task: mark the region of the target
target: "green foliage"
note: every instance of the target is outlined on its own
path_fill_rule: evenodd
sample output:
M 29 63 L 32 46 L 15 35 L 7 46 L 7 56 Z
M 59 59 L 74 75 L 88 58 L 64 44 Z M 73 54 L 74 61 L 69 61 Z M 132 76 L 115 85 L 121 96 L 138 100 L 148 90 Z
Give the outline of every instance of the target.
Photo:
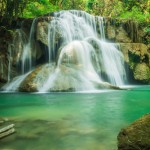
M 120 12 L 120 15 L 119 13 L 118 17 L 127 19 L 131 19 L 136 21 L 140 23 L 145 22 L 149 22 L 150 20 L 149 21 L 150 17 L 150 1 L 146 0 L 124 0 L 122 4 L 122 10 L 124 11 Z
M 127 19 L 131 19 L 136 21 L 139 22 L 144 22 L 146 20 L 147 16 L 148 15 L 145 15 L 139 10 L 140 9 L 135 6 L 133 6 L 131 10 L 132 11 L 125 11 L 122 13 L 121 13 L 119 17 Z
M 84 10 L 85 10 L 86 2 L 86 0 L 59 0 L 60 2 L 59 3 L 60 9 L 68 10 L 69 9 Z
M 103 0 L 87 0 L 86 8 L 87 12 L 92 13 L 90 14 L 98 15 L 102 16 L 104 12 L 105 5 L 105 1 Z
M 143 30 L 147 33 L 150 33 L 150 25 L 149 25 Z
M 28 18 L 35 17 L 51 12 L 59 10 L 58 6 L 56 6 L 48 2 L 50 1 L 47 0 L 39 0 L 38 2 L 36 1 L 29 2 L 26 7 L 24 11 L 23 16 L 24 17 Z
M 31 17 L 36 17 L 50 12 L 54 12 L 60 10 L 77 9 L 84 10 L 85 6 L 86 0 L 77 0 L 79 1 L 73 0 L 41 0 L 37 1 L 34 0 L 30 1 L 29 1 L 24 11 L 23 16 L 24 17 L 30 18 Z
M 50 12 L 54 12 L 59 10 L 63 10 L 74 9 L 86 11 L 92 14 L 97 15 L 108 17 L 123 18 L 128 19 L 132 19 L 138 22 L 149 22 L 150 20 L 150 1 L 148 0 L 37 0 L 0 0 L 0 10 L 1 16 L 7 17 L 11 18 L 20 16 L 21 17 L 28 17 L 26 18 L 32 17 L 36 17 Z

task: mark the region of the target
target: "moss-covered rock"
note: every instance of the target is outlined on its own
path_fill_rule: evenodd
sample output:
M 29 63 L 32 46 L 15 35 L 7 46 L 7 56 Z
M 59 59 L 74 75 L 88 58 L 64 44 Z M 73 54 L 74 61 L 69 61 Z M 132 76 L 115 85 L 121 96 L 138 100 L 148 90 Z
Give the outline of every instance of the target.
M 123 27 L 118 27 L 116 31 L 116 42 L 123 43 L 123 42 L 126 43 L 131 43 L 132 41 L 125 30 L 124 31 Z
M 143 34 L 139 34 L 139 27 L 137 23 L 132 20 L 123 19 L 109 18 L 105 18 L 106 26 L 106 35 L 107 39 L 113 41 L 121 43 L 137 43 L 141 41 L 139 40 L 143 38 L 139 36 L 144 36 Z M 142 29 L 141 31 L 143 31 Z
M 125 62 L 129 65 L 130 71 L 134 73 L 133 74 L 134 80 L 135 80 L 142 83 L 149 83 L 150 81 L 150 54 L 148 48 L 148 46 L 142 43 L 120 43 L 120 47 L 124 55 Z
M 25 78 L 25 79 L 21 84 L 19 88 L 19 91 L 26 92 L 34 92 L 38 91 L 38 90 L 46 81 L 48 77 L 51 72 L 54 72 L 55 65 L 53 64 L 45 64 L 47 65 L 42 65 L 38 67 Z
M 147 83 L 148 82 L 149 84 L 150 80 L 150 67 L 145 63 L 140 63 L 136 65 L 134 71 L 134 75 L 135 79 L 140 81 L 144 83 Z
M 121 130 L 118 136 L 118 150 L 150 150 L 150 114 L 148 114 L 146 115 L 132 123 L 131 125 L 126 128 Z
M 122 51 L 124 55 L 125 61 L 130 64 L 131 62 L 135 62 L 136 63 L 142 61 L 146 61 L 144 62 L 149 63 L 150 55 L 149 51 L 148 53 L 148 48 L 145 44 L 141 43 L 120 43 L 120 46 Z
M 36 39 L 42 42 L 43 44 L 48 45 L 48 22 L 44 21 L 45 22 L 38 22 L 37 26 Z

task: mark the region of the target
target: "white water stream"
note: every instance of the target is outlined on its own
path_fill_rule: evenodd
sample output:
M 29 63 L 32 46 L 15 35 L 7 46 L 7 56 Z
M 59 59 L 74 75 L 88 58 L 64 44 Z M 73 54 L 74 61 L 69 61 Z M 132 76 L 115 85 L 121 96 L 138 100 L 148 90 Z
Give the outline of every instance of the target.
M 23 50 L 21 58 L 22 64 L 22 74 L 24 74 L 32 69 L 33 65 L 32 55 L 32 51 L 34 50 L 32 46 L 34 43 L 34 39 L 35 27 L 36 19 L 34 19 L 31 26 L 29 38 L 28 42 L 23 46 Z
M 117 86 L 124 85 L 126 78 L 126 74 L 124 68 L 124 62 L 122 53 L 118 50 L 115 44 L 109 43 L 105 40 L 104 22 L 102 17 L 95 17 L 90 15 L 85 12 L 79 11 L 62 11 L 54 14 L 53 20 L 50 21 L 49 26 L 48 34 L 49 52 L 49 62 L 52 62 L 51 58 L 55 58 L 59 54 L 57 65 L 57 69 L 62 65 L 76 65 L 81 66 L 82 72 L 79 71 L 80 75 L 80 86 L 83 86 L 83 89 L 87 87 L 87 82 L 84 81 L 89 81 L 100 83 L 106 80 L 110 83 Z M 56 78 L 56 73 L 55 73 L 49 77 L 53 76 L 53 80 L 48 79 L 43 88 L 40 88 L 42 92 L 48 90 L 54 83 Z M 61 43 L 58 50 L 55 43 L 58 36 L 61 36 Z M 91 89 L 93 89 L 93 86 L 91 82 Z M 96 31 L 99 27 L 99 33 Z M 102 74 L 105 74 L 105 80 L 104 78 Z M 60 70 L 59 74 L 63 73 Z
M 27 74 L 28 76 L 30 72 L 29 72 L 25 74 L 17 77 L 13 79 L 10 83 L 8 83 L 2 87 L 2 90 L 7 92 L 12 91 L 16 91 L 19 87 L 22 82 L 27 76 Z

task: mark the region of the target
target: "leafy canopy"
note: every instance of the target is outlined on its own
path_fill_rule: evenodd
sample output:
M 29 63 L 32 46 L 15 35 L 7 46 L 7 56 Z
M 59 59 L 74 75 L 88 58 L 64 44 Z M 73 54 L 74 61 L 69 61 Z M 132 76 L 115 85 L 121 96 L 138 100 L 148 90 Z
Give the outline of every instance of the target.
M 24 17 L 28 18 L 35 17 L 51 12 L 62 10 L 74 9 L 86 11 L 90 13 L 95 15 L 99 15 L 107 17 L 123 18 L 128 19 L 132 19 L 142 23 L 144 21 L 149 22 L 150 20 L 150 0 L 0 0 L 0 13 L 2 17 L 10 18 L 19 17 Z

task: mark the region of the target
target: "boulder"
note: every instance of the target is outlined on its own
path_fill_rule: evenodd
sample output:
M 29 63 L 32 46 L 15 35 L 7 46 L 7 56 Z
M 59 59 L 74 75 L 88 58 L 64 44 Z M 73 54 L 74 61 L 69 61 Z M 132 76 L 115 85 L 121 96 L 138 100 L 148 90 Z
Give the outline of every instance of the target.
M 22 82 L 20 86 L 19 91 L 26 92 L 33 92 L 42 91 L 42 92 L 51 91 L 55 92 L 62 91 L 74 91 L 77 87 L 81 86 L 77 69 L 75 66 L 60 65 L 59 68 L 57 67 L 53 64 L 47 64 L 38 67 L 26 77 L 26 79 Z M 45 87 L 44 90 L 43 89 L 43 87 Z
M 55 65 L 53 64 L 44 64 L 46 65 L 42 65 L 38 67 L 28 75 L 25 79 L 21 84 L 19 88 L 19 91 L 26 92 L 37 92 L 40 87 L 43 86 L 43 85 L 46 81 L 50 73 L 54 71 Z
M 150 114 L 146 114 L 146 115 L 137 120 L 130 125 L 128 127 L 121 130 L 118 136 L 118 150 L 150 150 Z
M 94 79 L 89 78 L 88 74 L 90 73 L 85 70 L 83 70 L 82 65 L 70 64 L 62 64 L 56 67 L 54 64 L 47 64 L 38 67 L 26 77 L 24 81 L 21 84 L 19 88 L 19 91 L 26 92 L 38 92 L 36 91 L 45 92 L 63 92 L 74 91 L 79 90 L 79 91 L 83 90 L 100 89 L 104 89 L 108 88 L 113 89 L 119 89 L 119 87 L 114 86 L 106 82 L 98 81 L 97 81 Z M 92 72 L 89 74 L 92 75 Z
M 79 77 L 78 70 L 76 67 L 76 66 L 69 65 L 69 66 L 64 65 L 60 65 L 55 71 L 55 75 L 54 79 L 49 87 L 48 91 L 59 92 L 75 91 L 81 87 L 82 85 L 82 84 Z

